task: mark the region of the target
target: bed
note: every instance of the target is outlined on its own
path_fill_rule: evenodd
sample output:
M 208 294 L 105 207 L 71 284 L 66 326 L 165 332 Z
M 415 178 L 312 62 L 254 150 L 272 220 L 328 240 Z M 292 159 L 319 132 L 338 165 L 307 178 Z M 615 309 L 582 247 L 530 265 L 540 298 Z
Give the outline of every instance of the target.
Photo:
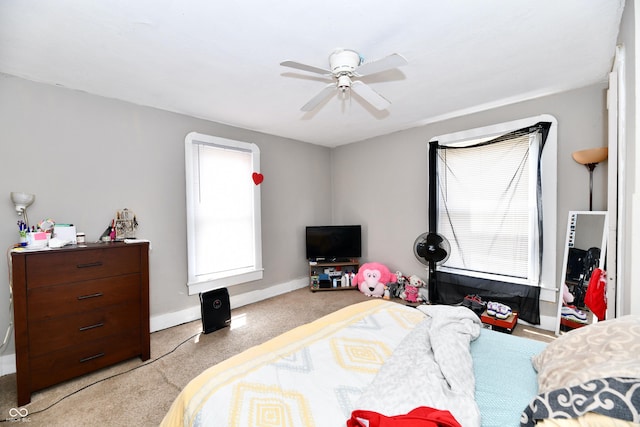
M 213 366 L 196 377 L 180 392 L 162 422 L 162 426 L 336 426 L 377 424 L 372 420 L 357 418 L 376 414 L 386 419 L 389 426 L 398 417 L 420 407 L 432 408 L 464 426 L 526 426 L 544 423 L 548 426 L 568 426 L 570 422 L 593 423 L 576 425 L 638 425 L 640 402 L 640 317 L 629 317 L 599 323 L 562 336 L 549 344 L 485 329 L 472 311 L 462 307 L 422 305 L 416 308 L 380 299 L 373 299 L 344 308 L 308 324 L 301 326 Z M 586 384 L 588 390 L 602 390 L 611 387 L 627 390 L 627 397 L 616 401 L 627 409 L 616 412 L 592 396 L 590 407 L 571 402 L 571 411 L 567 410 L 566 398 Z M 603 368 L 586 375 L 576 368 L 575 348 L 600 355 L 589 360 Z M 606 325 L 618 322 L 625 335 L 622 345 L 587 339 L 589 329 L 618 340 Z M 594 388 L 590 383 L 593 374 L 612 383 Z M 602 360 L 616 351 L 615 362 L 604 368 Z M 567 362 L 569 353 L 574 364 Z M 622 424 L 601 424 L 605 421 Z

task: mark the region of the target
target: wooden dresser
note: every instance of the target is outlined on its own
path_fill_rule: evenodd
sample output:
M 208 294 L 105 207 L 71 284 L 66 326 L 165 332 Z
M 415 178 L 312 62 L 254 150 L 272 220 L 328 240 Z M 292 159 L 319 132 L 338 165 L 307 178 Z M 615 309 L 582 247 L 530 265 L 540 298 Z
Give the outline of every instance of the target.
M 114 242 L 71 246 L 54 250 L 15 252 L 11 253 L 12 267 L 18 405 L 22 406 L 30 402 L 32 392 L 139 355 L 142 360 L 150 359 L 148 247 L 148 243 L 130 243 Z

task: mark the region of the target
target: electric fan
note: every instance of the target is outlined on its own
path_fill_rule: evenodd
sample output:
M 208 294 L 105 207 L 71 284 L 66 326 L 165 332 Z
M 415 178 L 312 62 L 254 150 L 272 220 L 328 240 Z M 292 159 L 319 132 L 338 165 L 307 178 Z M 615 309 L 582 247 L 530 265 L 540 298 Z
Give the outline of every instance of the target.
M 432 261 L 439 265 L 445 262 L 449 258 L 450 250 L 450 245 L 447 239 L 443 236 L 437 233 L 426 232 L 419 235 L 414 244 L 414 253 L 419 261 L 426 265 Z
M 414 243 L 413 250 L 416 257 L 421 263 L 429 267 L 429 275 L 428 294 L 429 302 L 435 302 L 437 294 L 435 275 L 435 267 L 444 263 L 449 257 L 451 248 L 448 240 L 443 236 L 437 233 L 430 232 L 426 232 L 418 236 Z

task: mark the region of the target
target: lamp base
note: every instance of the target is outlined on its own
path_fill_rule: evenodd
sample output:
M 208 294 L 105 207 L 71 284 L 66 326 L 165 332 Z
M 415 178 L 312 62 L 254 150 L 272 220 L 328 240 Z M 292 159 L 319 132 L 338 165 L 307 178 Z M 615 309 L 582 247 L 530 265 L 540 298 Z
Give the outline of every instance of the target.
M 584 165 L 588 168 L 589 174 L 589 211 L 593 211 L 593 172 L 595 168 L 597 165 L 597 163 L 588 163 Z

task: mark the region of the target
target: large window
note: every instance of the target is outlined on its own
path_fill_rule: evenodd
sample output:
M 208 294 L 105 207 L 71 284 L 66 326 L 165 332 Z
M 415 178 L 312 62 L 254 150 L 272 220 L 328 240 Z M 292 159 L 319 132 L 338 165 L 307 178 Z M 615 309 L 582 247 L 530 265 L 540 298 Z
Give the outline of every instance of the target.
M 556 120 L 549 116 L 540 116 L 437 137 L 439 147 L 437 165 L 438 189 L 438 208 L 437 231 L 448 239 L 451 245 L 451 254 L 446 263 L 439 267 L 441 271 L 487 279 L 546 288 L 548 292 L 540 297 L 553 301 L 555 286 L 556 211 Z M 549 128 L 538 131 L 529 131 L 541 122 L 551 123 Z
M 185 141 L 188 265 L 188 279 L 189 295 L 213 289 L 262 279 L 260 203 L 260 186 L 253 181 L 252 175 L 259 172 L 259 148 L 253 144 L 190 132 Z

